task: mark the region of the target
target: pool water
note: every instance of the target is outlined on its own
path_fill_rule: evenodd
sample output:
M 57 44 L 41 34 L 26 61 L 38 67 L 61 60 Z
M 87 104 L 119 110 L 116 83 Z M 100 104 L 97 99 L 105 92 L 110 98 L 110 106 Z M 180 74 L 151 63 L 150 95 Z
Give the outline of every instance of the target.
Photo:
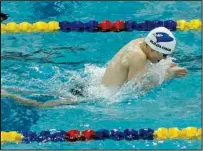
M 64 130 L 77 129 L 82 130 L 89 129 L 98 130 L 103 127 L 110 130 L 116 128 L 122 130 L 128 128 L 132 128 L 138 130 L 141 128 L 149 128 L 156 129 L 160 127 L 173 127 L 184 128 L 190 126 L 201 127 L 201 82 L 202 58 L 201 35 L 201 31 L 174 32 L 177 42 L 177 50 L 173 56 L 178 64 L 187 68 L 189 73 L 186 77 L 163 83 L 146 93 L 140 93 L 139 89 L 131 87 L 121 89 L 115 96 L 98 86 L 104 73 L 107 63 L 119 49 L 133 39 L 145 36 L 148 32 L 132 31 L 134 32 L 104 33 L 71 32 L 67 33 L 62 32 L 48 33 L 28 33 L 6 34 L 1 35 L 1 83 L 3 88 L 10 92 L 14 93 L 43 102 L 67 97 L 77 97 L 70 94 L 70 89 L 78 85 L 85 85 L 87 94 L 86 103 L 80 103 L 74 106 L 63 106 L 46 109 L 38 109 L 31 107 L 26 107 L 17 103 L 13 99 L 3 98 L 1 100 L 2 114 L 1 131 L 22 130 L 29 130 L 39 132 L 43 130 Z M 73 2 L 2 2 L 1 9 L 3 13 L 8 13 L 10 17 L 7 22 L 13 21 L 20 22 L 24 21 L 35 22 L 40 20 L 47 21 L 53 20 L 60 21 L 66 20 L 70 21 L 79 20 L 85 22 L 94 19 L 100 21 L 107 19 L 114 21 L 119 19 L 126 20 L 132 19 L 138 21 L 158 19 L 163 20 L 171 19 L 174 20 L 183 19 L 187 20 L 196 19 L 201 19 L 201 2 L 109 2 Z M 137 141 L 129 141 L 125 140 L 119 141 L 105 140 L 103 141 L 75 142 L 75 143 L 66 142 L 58 143 L 51 142 L 41 143 L 34 142 L 30 144 L 4 144 L 1 149 L 201 149 L 201 140 L 196 140 L 190 141 L 186 140 L 148 141 L 141 140 Z M 154 68 L 156 74 L 161 72 L 158 68 Z

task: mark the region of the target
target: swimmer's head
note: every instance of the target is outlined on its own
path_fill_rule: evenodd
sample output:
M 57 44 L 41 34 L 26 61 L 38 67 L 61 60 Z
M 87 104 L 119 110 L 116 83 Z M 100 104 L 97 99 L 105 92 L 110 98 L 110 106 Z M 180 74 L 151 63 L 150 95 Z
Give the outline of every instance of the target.
M 153 63 L 158 62 L 162 59 L 164 59 L 169 55 L 175 51 L 176 43 L 175 37 L 174 36 L 167 28 L 163 27 L 158 27 L 149 32 L 145 39 L 145 43 L 147 44 L 146 49 L 150 50 L 150 54 L 149 52 L 148 57 Z

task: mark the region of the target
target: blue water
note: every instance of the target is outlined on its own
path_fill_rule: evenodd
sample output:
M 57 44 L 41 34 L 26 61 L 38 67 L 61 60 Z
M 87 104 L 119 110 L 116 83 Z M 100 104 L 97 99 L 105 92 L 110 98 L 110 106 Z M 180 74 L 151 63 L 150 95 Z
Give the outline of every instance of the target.
M 189 73 L 185 78 L 177 79 L 165 83 L 153 89 L 149 92 L 141 95 L 135 91 L 126 96 L 125 89 L 116 97 L 110 96 L 100 90 L 98 85 L 105 70 L 106 64 L 120 48 L 133 39 L 145 36 L 148 32 L 136 32 L 104 33 L 98 33 L 74 32 L 66 33 L 62 32 L 50 33 L 29 33 L 5 34 L 1 35 L 1 63 L 2 87 L 10 92 L 14 93 L 43 102 L 70 96 L 69 90 L 76 85 L 88 85 L 87 90 L 88 94 L 87 103 L 81 103 L 75 106 L 69 106 L 57 107 L 49 109 L 38 109 L 21 105 L 10 99 L 1 98 L 2 114 L 1 130 L 6 131 L 17 130 L 15 131 L 28 130 L 39 132 L 52 129 L 63 130 L 78 129 L 80 130 L 91 129 L 97 130 L 101 128 L 112 129 L 117 128 L 121 130 L 128 128 L 138 129 L 143 128 L 175 127 L 182 128 L 190 126 L 201 127 L 201 76 L 202 62 L 201 31 L 174 32 L 177 42 L 177 50 L 173 55 L 176 59 L 178 64 L 187 68 Z M 174 20 L 183 19 L 189 20 L 197 18 L 201 20 L 201 2 L 2 2 L 1 10 L 10 16 L 7 22 L 13 21 L 18 22 L 26 21 L 30 22 L 55 20 L 60 21 L 67 20 L 72 21 L 76 20 L 87 21 L 94 19 L 100 21 L 104 19 L 108 19 L 112 21 L 119 19 L 127 20 L 131 19 L 137 21 L 158 19 L 163 20 L 170 19 Z M 188 141 L 176 141 L 172 140 L 166 141 L 118 141 L 107 140 L 103 141 L 96 141 L 69 143 L 70 142 L 57 143 L 49 142 L 45 143 L 17 144 L 6 144 L 1 147 L 4 149 L 115 149 L 201 149 L 201 144 L 200 140 Z

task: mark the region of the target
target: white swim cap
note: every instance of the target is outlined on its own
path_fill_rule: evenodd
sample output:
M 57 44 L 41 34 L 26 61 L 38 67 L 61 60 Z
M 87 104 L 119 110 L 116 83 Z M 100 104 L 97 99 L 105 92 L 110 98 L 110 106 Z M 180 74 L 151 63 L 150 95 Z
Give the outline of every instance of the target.
M 159 27 L 157 28 L 156 28 L 150 31 L 148 35 L 146 36 L 145 41 L 152 49 L 161 53 L 166 54 L 170 54 L 174 52 L 175 50 L 176 45 L 176 41 L 174 36 L 171 31 L 170 32 L 167 28 L 163 27 Z

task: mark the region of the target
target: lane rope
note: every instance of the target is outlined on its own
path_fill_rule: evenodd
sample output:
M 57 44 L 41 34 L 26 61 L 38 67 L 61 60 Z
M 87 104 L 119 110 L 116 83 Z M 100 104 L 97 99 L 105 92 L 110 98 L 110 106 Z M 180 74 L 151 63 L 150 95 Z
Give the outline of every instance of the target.
M 148 128 L 144 128 L 137 130 L 136 130 L 129 128 L 122 131 L 118 129 L 109 130 L 105 129 L 101 129 L 96 131 L 89 129 L 82 131 L 75 129 L 67 131 L 62 130 L 58 131 L 42 131 L 38 133 L 37 132 L 27 131 L 18 132 L 16 131 L 8 131 L 10 132 L 1 131 L 1 144 L 10 143 L 30 143 L 34 141 L 39 142 L 45 142 L 49 141 L 58 142 L 67 141 L 71 142 L 78 141 L 101 140 L 108 139 L 119 141 L 120 140 L 129 140 L 127 141 L 134 140 L 193 140 L 197 139 L 201 140 L 202 134 L 202 128 L 192 127 L 188 127 L 181 129 L 176 128 L 178 127 L 166 128 L 162 127 L 155 130 Z
M 34 23 L 24 22 L 18 23 L 14 22 L 10 22 L 6 24 L 1 24 L 1 34 L 4 33 L 15 33 L 24 32 L 28 33 L 33 32 L 54 32 L 58 31 L 67 32 L 73 31 L 82 32 L 84 31 L 89 32 L 117 32 L 126 31 L 131 32 L 136 30 L 137 31 L 149 31 L 157 27 L 165 27 L 172 31 L 176 31 L 201 30 L 202 28 L 202 24 L 201 20 L 197 19 L 195 19 L 188 21 L 181 19 L 183 20 L 172 21 L 174 20 L 167 20 L 163 21 L 157 20 L 146 20 L 142 22 L 138 23 L 136 21 L 130 20 L 126 21 L 122 20 L 118 20 L 114 22 L 112 22 L 108 20 L 103 20 L 103 21 L 99 23 L 98 21 L 92 20 L 88 22 L 84 23 L 80 21 L 75 21 L 71 22 L 65 21 L 60 22 L 56 21 L 52 21 L 48 22 L 40 21 Z

